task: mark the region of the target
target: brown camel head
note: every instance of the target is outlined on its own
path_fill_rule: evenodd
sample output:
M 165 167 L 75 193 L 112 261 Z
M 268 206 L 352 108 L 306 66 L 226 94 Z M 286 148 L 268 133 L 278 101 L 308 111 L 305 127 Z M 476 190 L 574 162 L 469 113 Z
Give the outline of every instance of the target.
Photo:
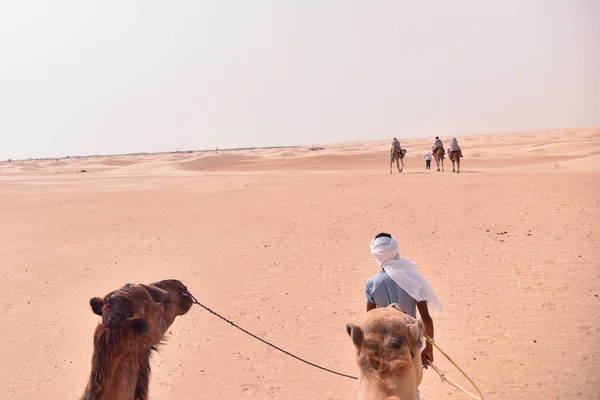
M 347 333 L 351 337 L 356 349 L 356 358 L 360 373 L 360 394 L 359 398 L 364 399 L 394 397 L 401 399 L 415 399 L 416 391 L 422 379 L 422 369 L 421 350 L 423 334 L 423 325 L 421 321 L 410 316 L 397 304 L 392 304 L 387 307 L 374 309 L 368 312 L 360 325 L 347 324 Z
M 101 298 L 95 297 L 90 300 L 92 311 L 103 318 L 94 332 L 94 352 L 92 358 L 92 372 L 83 398 L 87 400 L 98 399 L 147 399 L 150 369 L 149 359 L 151 351 L 163 340 L 164 335 L 177 316 L 187 313 L 191 307 L 192 301 L 184 284 L 177 280 L 163 280 L 149 285 L 141 284 L 127 284 Z
M 188 289 L 178 280 L 164 280 L 149 285 L 139 284 L 127 284 L 115 291 L 109 293 L 102 299 L 96 296 L 89 301 L 94 313 L 103 317 L 99 328 L 119 331 L 123 339 L 131 340 L 134 346 L 140 348 L 154 346 L 161 341 L 166 331 L 177 316 L 185 314 L 190 309 L 192 302 L 190 296 L 184 296 Z

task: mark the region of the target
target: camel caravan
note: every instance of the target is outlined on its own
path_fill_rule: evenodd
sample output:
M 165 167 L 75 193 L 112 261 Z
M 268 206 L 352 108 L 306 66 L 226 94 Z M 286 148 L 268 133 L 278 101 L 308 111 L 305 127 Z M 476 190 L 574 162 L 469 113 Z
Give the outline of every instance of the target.
M 460 173 L 460 160 L 463 156 L 462 155 L 462 151 L 458 143 L 456 138 L 453 138 L 448 152 L 449 157 L 452 162 L 453 166 L 453 172 Z M 437 136 L 432 150 L 437 166 L 437 171 L 440 172 L 440 164 L 441 162 L 442 172 L 444 172 L 443 161 L 445 156 L 443 143 Z M 456 163 L 456 169 L 454 168 Z
M 433 363 L 433 344 L 476 387 L 472 380 L 433 342 L 434 332 L 433 321 L 429 313 L 429 307 L 441 313 L 443 308 L 429 281 L 420 274 L 416 263 L 401 255 L 397 239 L 390 234 L 381 231 L 371 242 L 370 247 L 378 266 L 378 272 L 366 281 L 367 312 L 360 324 L 346 323 L 346 331 L 354 344 L 356 361 L 359 371 L 359 378 L 326 369 L 295 356 L 257 337 L 198 302 L 181 281 L 172 279 L 147 284 L 127 284 L 103 297 L 93 297 L 89 302 L 93 313 L 101 317 L 93 335 L 93 349 L 89 379 L 80 400 L 148 400 L 151 355 L 163 341 L 165 334 L 178 316 L 185 315 L 196 304 L 239 329 L 273 347 L 308 364 L 348 378 L 358 379 L 358 400 L 420 400 L 419 386 L 423 378 L 423 368 L 430 366 L 447 382 L 475 398 L 484 400 L 478 388 L 479 396 L 475 396 L 445 376 Z
M 81 400 L 148 400 L 150 376 L 150 357 L 163 340 L 165 334 L 176 318 L 187 313 L 192 305 L 192 298 L 184 284 L 177 280 L 165 280 L 150 284 L 127 284 L 101 298 L 95 297 L 90 300 L 92 311 L 102 318 L 94 331 L 93 350 L 90 376 Z M 416 400 L 423 373 L 423 366 L 420 354 L 423 337 L 423 323 L 410 316 L 397 303 L 385 307 L 371 310 L 359 326 L 348 322 L 346 329 L 356 349 L 356 359 L 360 371 L 358 399 L 363 400 Z
M 431 157 L 433 157 L 436 163 L 438 172 L 444 172 L 444 164 L 445 154 L 443 142 L 437 136 L 430 152 L 425 155 L 427 161 L 426 165 L 426 169 L 429 169 Z M 402 149 L 397 138 L 393 138 L 392 145 L 390 151 L 390 174 L 392 174 L 392 166 L 395 161 L 400 174 L 403 171 L 404 165 L 403 159 L 407 152 L 407 149 Z M 449 158 L 452 162 L 453 168 L 453 172 L 460 173 L 460 159 L 463 158 L 462 151 L 456 138 L 452 138 L 450 147 L 447 152 Z

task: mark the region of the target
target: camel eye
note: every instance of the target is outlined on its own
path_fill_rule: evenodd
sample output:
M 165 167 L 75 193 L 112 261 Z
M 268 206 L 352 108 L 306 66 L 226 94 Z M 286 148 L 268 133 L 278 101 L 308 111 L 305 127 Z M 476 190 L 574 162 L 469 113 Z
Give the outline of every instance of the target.
M 404 342 L 404 338 L 402 337 L 398 337 L 394 338 L 391 344 L 393 348 L 398 349 L 400 349 L 402 346 Z

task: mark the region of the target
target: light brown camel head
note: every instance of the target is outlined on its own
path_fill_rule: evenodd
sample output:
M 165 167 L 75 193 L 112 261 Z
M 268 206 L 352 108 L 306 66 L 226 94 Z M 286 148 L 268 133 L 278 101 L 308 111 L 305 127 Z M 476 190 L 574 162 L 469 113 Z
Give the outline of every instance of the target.
M 359 378 L 359 400 L 381 400 L 385 399 L 412 400 L 416 399 L 416 391 L 422 380 L 422 367 L 421 350 L 423 334 L 423 325 L 421 321 L 410 316 L 397 304 L 392 304 L 387 307 L 374 309 L 368 312 L 360 325 L 347 324 L 347 331 L 356 348 L 356 359 L 360 371 Z
M 94 313 L 102 317 L 102 321 L 97 326 L 94 335 L 94 350 L 92 358 L 92 371 L 82 399 L 89 400 L 111 399 L 116 400 L 147 400 L 150 371 L 150 354 L 163 339 L 164 335 L 177 316 L 187 313 L 192 304 L 191 296 L 186 296 L 187 288 L 179 280 L 165 280 L 148 285 L 140 284 L 127 284 L 101 298 L 95 297 L 89 301 Z

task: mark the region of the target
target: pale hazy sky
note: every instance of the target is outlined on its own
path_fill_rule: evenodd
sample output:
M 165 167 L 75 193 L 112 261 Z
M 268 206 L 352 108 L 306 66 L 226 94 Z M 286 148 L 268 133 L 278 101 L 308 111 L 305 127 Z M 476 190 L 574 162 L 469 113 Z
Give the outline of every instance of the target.
M 327 142 L 478 133 L 600 125 L 600 0 L 441 0 L 435 1 L 269 0 L 137 0 L 0 0 L 0 159 L 150 151 L 323 143 Z

